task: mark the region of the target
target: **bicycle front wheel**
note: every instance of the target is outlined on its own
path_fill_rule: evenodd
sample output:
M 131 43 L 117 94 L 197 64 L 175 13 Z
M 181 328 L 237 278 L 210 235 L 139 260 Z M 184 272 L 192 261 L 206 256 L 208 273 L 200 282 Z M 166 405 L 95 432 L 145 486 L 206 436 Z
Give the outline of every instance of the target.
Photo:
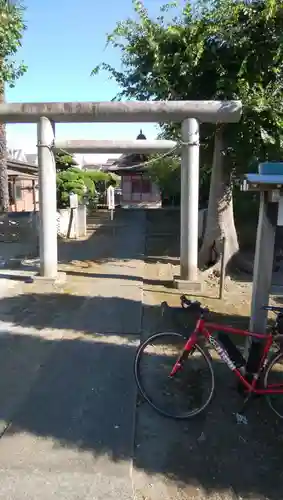
M 267 395 L 265 397 L 267 402 L 271 409 L 275 412 L 278 417 L 283 418 L 283 353 L 281 351 L 273 358 L 267 366 L 264 377 L 264 388 L 272 390 L 273 389 L 281 390 L 282 393 L 265 394 Z
M 187 419 L 196 415 L 205 409 L 210 402 L 214 391 L 214 374 L 209 355 L 197 343 L 190 352 L 182 367 L 174 376 L 170 377 L 171 371 L 178 358 L 183 351 L 187 338 L 179 333 L 167 332 L 155 334 L 146 340 L 138 349 L 135 359 L 134 368 L 136 383 L 141 394 L 148 403 L 158 412 L 164 416 L 176 419 Z

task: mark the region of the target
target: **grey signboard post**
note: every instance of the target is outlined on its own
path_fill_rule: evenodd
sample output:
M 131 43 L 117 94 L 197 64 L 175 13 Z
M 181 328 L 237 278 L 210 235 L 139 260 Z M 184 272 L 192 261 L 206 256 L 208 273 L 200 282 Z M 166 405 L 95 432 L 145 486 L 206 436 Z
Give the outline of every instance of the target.
M 283 231 L 283 163 L 279 162 L 266 162 L 259 165 L 258 174 L 246 174 L 242 188 L 245 191 L 252 191 L 260 193 L 260 203 L 254 264 L 253 277 L 253 283 L 251 309 L 250 330 L 255 332 L 262 333 L 266 332 L 267 320 L 267 311 L 263 309 L 263 305 L 268 305 L 270 294 L 274 293 L 283 295 L 283 269 L 282 265 L 283 243 L 282 233 Z

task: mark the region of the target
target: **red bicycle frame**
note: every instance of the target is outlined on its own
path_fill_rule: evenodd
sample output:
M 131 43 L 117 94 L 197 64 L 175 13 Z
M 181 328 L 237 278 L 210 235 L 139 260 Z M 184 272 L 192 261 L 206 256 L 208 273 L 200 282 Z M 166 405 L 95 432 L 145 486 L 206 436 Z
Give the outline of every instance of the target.
M 266 367 L 268 361 L 267 359 L 268 353 L 273 342 L 273 338 L 272 334 L 260 334 L 240 329 L 214 323 L 207 322 L 202 318 L 198 318 L 194 331 L 186 343 L 183 351 L 174 366 L 169 376 L 172 377 L 181 369 L 183 361 L 185 360 L 197 342 L 200 335 L 204 336 L 220 357 L 235 374 L 246 388 L 250 392 L 261 395 L 264 394 L 279 394 L 283 393 L 283 384 L 274 384 L 270 385 L 266 388 L 261 389 L 256 387 L 260 372 Z M 259 366 L 258 371 L 254 376 L 251 383 L 244 377 L 236 366 L 223 346 L 212 335 L 211 333 L 216 331 L 220 331 L 229 334 L 233 334 L 265 340 L 265 343 Z

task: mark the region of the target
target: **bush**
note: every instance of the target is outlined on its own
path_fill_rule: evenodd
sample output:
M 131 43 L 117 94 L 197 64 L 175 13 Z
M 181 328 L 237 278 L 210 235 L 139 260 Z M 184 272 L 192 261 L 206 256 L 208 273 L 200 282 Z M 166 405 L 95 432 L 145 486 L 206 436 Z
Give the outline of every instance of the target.
M 56 161 L 57 181 L 57 206 L 59 209 L 69 207 L 69 197 L 71 193 L 77 194 L 78 196 L 79 203 L 86 202 L 90 207 L 95 207 L 99 202 L 103 203 L 105 199 L 106 190 L 109 185 L 117 186 L 120 178 L 117 175 L 100 171 L 90 171 L 77 168 L 77 163 L 73 156 L 64 151 L 56 152 L 55 161 Z
M 56 172 L 65 171 L 69 169 L 78 165 L 76 161 L 72 155 L 62 151 L 58 151 L 55 155 L 56 168 Z
M 86 177 L 90 179 L 94 182 L 95 188 L 97 194 L 97 198 L 96 203 L 103 204 L 106 202 L 106 191 L 109 186 L 112 185 L 115 187 L 120 183 L 120 177 L 114 174 L 101 171 L 89 171 L 85 170 L 84 173 Z M 91 201 L 92 208 L 94 205 Z
M 93 181 L 90 177 L 86 176 L 84 172 L 77 168 L 70 168 L 63 171 L 59 171 L 57 174 L 57 208 L 65 208 L 69 207 L 69 199 L 70 193 L 78 194 L 78 199 L 81 204 L 84 200 L 95 199 L 96 197 L 96 192 L 95 185 Z

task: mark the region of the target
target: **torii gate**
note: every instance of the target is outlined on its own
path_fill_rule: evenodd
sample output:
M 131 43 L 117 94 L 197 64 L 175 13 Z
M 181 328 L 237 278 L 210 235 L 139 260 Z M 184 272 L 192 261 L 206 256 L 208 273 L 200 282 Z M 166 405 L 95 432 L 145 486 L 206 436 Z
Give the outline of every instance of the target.
M 181 227 L 180 250 L 180 279 L 175 280 L 176 287 L 190 291 L 199 289 L 198 276 L 198 203 L 199 181 L 199 122 L 222 123 L 231 123 L 240 121 L 242 110 L 241 101 L 145 101 L 139 102 L 127 101 L 125 102 L 92 102 L 4 103 L 0 104 L 0 121 L 4 123 L 38 123 L 39 198 L 40 216 L 40 275 L 49 279 L 56 279 L 58 272 L 57 237 L 56 216 L 56 172 L 54 154 L 55 149 L 63 149 L 73 153 L 146 153 L 167 152 L 179 146 L 175 141 L 154 140 L 134 141 L 55 141 L 55 123 L 90 122 L 121 122 L 149 122 L 165 123 L 170 122 L 182 122 L 181 163 Z

